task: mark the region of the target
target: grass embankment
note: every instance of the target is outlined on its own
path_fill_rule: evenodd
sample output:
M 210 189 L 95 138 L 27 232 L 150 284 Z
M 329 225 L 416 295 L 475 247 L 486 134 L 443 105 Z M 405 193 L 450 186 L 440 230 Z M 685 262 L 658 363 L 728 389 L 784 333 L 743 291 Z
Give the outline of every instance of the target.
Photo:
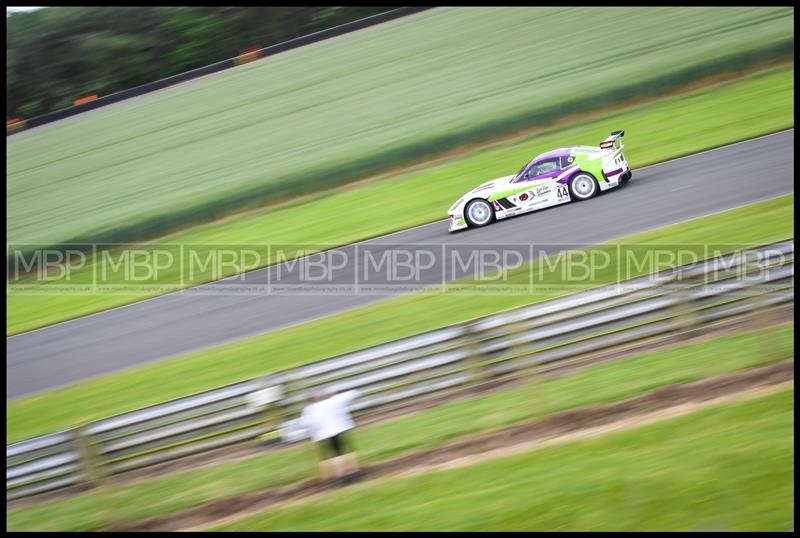
M 635 98 L 662 93 L 706 75 L 734 71 L 778 58 L 793 57 L 793 10 L 789 8 L 644 8 L 631 10 L 582 8 L 442 8 L 379 25 L 99 110 L 7 139 L 8 240 L 13 243 L 134 242 L 279 198 L 327 188 L 508 132 Z M 609 45 L 609 36 L 626 36 Z
M 471 293 L 418 293 L 383 301 L 343 312 L 337 315 L 244 339 L 85 381 L 66 387 L 8 402 L 7 407 L 7 438 L 10 442 L 146 406 L 266 373 L 343 353 L 489 314 L 500 310 L 537 302 L 587 287 L 616 282 L 618 269 L 612 265 L 596 273 L 593 280 L 581 286 L 573 284 L 562 286 L 561 269 L 566 260 L 562 259 L 539 276 L 539 284 L 529 293 L 506 295 Z M 635 244 L 697 245 L 708 244 L 726 244 L 730 246 L 766 243 L 793 237 L 793 195 L 788 195 L 622 238 L 613 243 L 593 247 L 614 254 L 618 243 Z M 528 283 L 530 270 L 527 265 L 507 273 L 505 283 Z M 480 288 L 481 284 L 462 280 L 459 285 Z
M 578 530 L 619 531 L 789 531 L 794 529 L 794 390 L 785 390 L 773 395 L 708 408 L 683 416 L 595 439 L 570 443 L 455 469 L 440 471 L 378 484 L 360 484 L 291 506 L 274 508 L 215 530 L 276 531 L 456 530 L 471 531 Z
M 552 378 L 442 405 L 408 416 L 359 428 L 353 435 L 361 461 L 367 463 L 388 459 L 400 454 L 434 447 L 463 436 L 493 429 L 579 407 L 627 399 L 666 385 L 693 381 L 728 372 L 758 366 L 793 356 L 794 326 L 783 326 L 738 334 L 724 335 L 703 341 L 648 353 L 586 368 L 559 378 Z M 97 528 L 105 523 L 106 509 L 112 506 L 118 518 L 133 520 L 180 511 L 219 497 L 282 485 L 305 479 L 315 472 L 315 463 L 307 446 L 272 451 L 258 456 L 190 471 L 183 471 L 118 487 L 110 498 L 99 498 L 109 493 L 87 493 L 66 499 L 46 502 L 7 512 L 7 527 L 14 530 L 85 530 Z M 767 352 L 764 344 L 768 339 L 771 343 Z
M 612 130 L 622 127 L 626 128 L 626 155 L 634 169 L 675 157 L 791 127 L 793 123 L 794 68 L 785 66 L 742 79 L 608 114 L 577 125 L 562 126 L 508 143 L 483 149 L 359 186 L 295 204 L 254 212 L 186 231 L 143 247 L 146 252 L 158 249 L 179 260 L 180 244 L 218 245 L 245 244 L 311 245 L 339 245 L 442 218 L 459 194 L 490 178 L 507 174 L 538 153 L 556 147 L 580 143 L 595 144 Z M 13 334 L 139 300 L 147 296 L 144 292 L 64 295 L 48 291 L 48 285 L 27 279 L 26 284 L 34 283 L 44 295 L 11 292 L 7 294 L 7 334 Z M 173 287 L 207 281 L 220 276 L 201 270 L 189 278 L 186 270 L 182 278 L 179 263 L 159 272 L 151 283 Z M 69 285 L 91 286 L 94 276 L 104 273 L 90 262 L 85 268 L 71 273 Z M 124 283 L 124 272 L 109 269 L 109 277 L 102 280 L 103 285 Z M 205 260 L 208 248 L 196 247 L 200 259 Z M 16 204 L 10 197 L 9 207 Z M 233 270 L 227 267 L 224 276 Z

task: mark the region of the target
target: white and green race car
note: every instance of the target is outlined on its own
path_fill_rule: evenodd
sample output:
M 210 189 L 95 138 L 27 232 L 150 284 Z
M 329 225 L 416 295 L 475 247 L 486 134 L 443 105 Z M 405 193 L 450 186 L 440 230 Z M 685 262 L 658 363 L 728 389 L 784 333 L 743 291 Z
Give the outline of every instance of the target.
M 632 173 L 622 151 L 624 131 L 615 131 L 597 147 L 579 146 L 556 149 L 539 155 L 526 164 L 517 174 L 501 177 L 483 184 L 462 196 L 448 211 L 450 217 L 449 232 L 470 227 L 482 227 L 494 221 L 560 204 L 590 199 L 600 192 L 624 185 L 630 180 Z

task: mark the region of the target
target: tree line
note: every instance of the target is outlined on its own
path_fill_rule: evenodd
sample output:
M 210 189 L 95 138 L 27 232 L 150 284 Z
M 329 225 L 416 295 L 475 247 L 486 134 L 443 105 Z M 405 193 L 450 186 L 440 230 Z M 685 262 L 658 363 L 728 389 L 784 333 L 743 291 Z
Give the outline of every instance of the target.
M 396 8 L 390 7 L 226 7 L 167 7 L 146 6 L 142 7 L 53 7 L 7 15 L 7 118 L 28 118 L 71 106 L 76 99 L 93 94 L 102 96 L 230 58 L 247 49 L 267 46 Z

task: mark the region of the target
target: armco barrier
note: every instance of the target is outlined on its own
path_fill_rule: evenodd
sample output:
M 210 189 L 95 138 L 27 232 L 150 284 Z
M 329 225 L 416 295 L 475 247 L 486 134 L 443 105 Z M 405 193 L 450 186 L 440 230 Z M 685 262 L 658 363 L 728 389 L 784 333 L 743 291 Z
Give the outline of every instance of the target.
M 118 474 L 226 446 L 252 441 L 268 432 L 279 433 L 286 441 L 303 437 L 294 427 L 299 412 L 313 391 L 333 385 L 337 390 L 360 389 L 363 395 L 354 403 L 354 416 L 388 414 L 409 403 L 417 404 L 490 381 L 497 382 L 526 375 L 555 363 L 633 347 L 676 334 L 689 328 L 793 302 L 793 265 L 794 239 L 751 250 L 759 256 L 746 258 L 735 253 L 688 266 L 531 305 L 305 365 L 102 420 L 71 430 L 38 437 L 7 446 L 7 499 L 12 500 L 91 482 L 98 477 Z M 273 405 L 262 408 L 251 405 L 248 398 L 265 387 L 278 387 L 279 400 Z
M 259 50 L 222 61 L 122 91 L 74 106 L 30 118 L 20 123 L 13 129 L 7 126 L 7 136 L 28 128 L 36 127 L 117 102 L 165 88 L 170 86 L 236 66 L 243 62 L 241 56 L 247 56 L 248 61 L 272 55 L 375 25 L 430 9 L 432 7 L 403 7 L 364 18 L 266 47 Z
M 25 129 L 27 124 L 27 120 L 21 120 L 17 119 L 16 121 L 7 121 L 7 135 L 13 134 L 21 131 Z

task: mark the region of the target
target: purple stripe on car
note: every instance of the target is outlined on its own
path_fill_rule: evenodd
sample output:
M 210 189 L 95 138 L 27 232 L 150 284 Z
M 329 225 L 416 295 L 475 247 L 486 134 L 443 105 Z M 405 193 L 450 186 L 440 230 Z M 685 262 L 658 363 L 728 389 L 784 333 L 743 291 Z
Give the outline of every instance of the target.
M 567 184 L 569 180 L 573 173 L 579 171 L 579 166 L 574 165 L 560 172 L 563 176 L 556 180 L 559 184 Z
M 620 168 L 611 172 L 606 173 L 606 176 L 611 176 L 616 175 L 622 172 L 624 170 Z

